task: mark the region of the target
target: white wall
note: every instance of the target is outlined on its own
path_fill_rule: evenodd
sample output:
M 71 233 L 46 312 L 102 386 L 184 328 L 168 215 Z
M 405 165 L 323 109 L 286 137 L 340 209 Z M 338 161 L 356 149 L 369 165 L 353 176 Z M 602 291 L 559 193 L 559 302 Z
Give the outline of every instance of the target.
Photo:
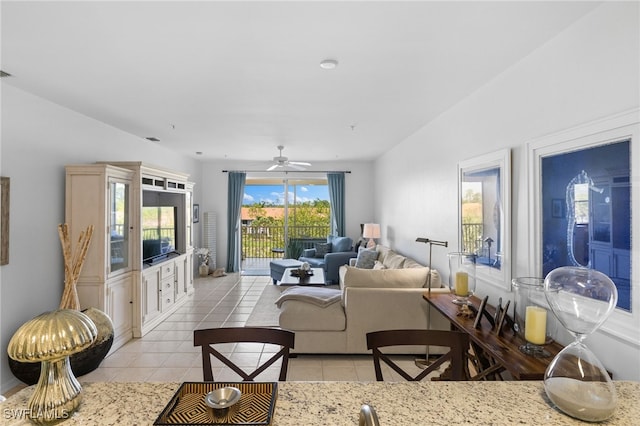
M 312 161 L 314 165 L 307 170 L 348 170 L 352 172 L 345 175 L 346 211 L 346 236 L 353 238 L 354 242 L 360 237 L 360 224 L 373 220 L 373 199 L 374 195 L 373 176 L 373 162 L 334 162 L 330 164 L 317 163 Z M 217 212 L 217 267 L 225 267 L 227 259 L 227 196 L 228 174 L 222 170 L 261 170 L 254 162 L 224 161 L 203 163 L 202 172 L 203 192 L 201 200 L 197 198 L 194 202 L 200 204 L 201 217 L 204 212 Z M 285 176 L 281 173 L 252 173 L 251 176 L 270 177 Z M 294 177 L 298 176 L 309 177 L 309 174 L 301 174 L 289 173 L 286 177 Z
M 62 253 L 56 226 L 64 221 L 64 165 L 102 161 L 141 161 L 191 174 L 191 180 L 197 183 L 195 193 L 198 199 L 200 191 L 200 162 L 177 155 L 159 145 L 119 130 L 2 83 L 2 148 L 1 167 L 3 175 L 11 178 L 10 229 L 10 264 L 1 267 L 0 308 L 0 330 L 2 354 L 0 358 L 0 391 L 5 391 L 18 383 L 9 370 L 6 358 L 6 348 L 9 340 L 19 326 L 40 313 L 57 308 L 62 294 L 64 275 Z
M 640 106 L 640 39 L 639 6 L 637 2 L 605 3 L 469 97 L 424 127 L 377 160 L 375 179 L 376 194 L 375 219 L 383 225 L 383 240 L 400 251 L 426 260 L 427 246 L 413 242 L 417 236 L 449 241 L 449 248 L 433 247 L 433 263 L 447 278 L 448 272 L 446 252 L 457 249 L 457 162 L 504 148 L 512 148 L 512 216 L 513 276 L 529 275 L 528 209 L 526 143 L 533 139 L 632 108 Z M 588 344 L 616 379 L 640 380 L 640 348 L 602 333 L 587 339 Z M 499 296 L 512 297 L 485 283 L 477 289 L 495 302 Z M 640 215 L 633 215 L 633 228 L 640 228 Z M 640 287 L 636 281 L 634 291 L 640 292 Z

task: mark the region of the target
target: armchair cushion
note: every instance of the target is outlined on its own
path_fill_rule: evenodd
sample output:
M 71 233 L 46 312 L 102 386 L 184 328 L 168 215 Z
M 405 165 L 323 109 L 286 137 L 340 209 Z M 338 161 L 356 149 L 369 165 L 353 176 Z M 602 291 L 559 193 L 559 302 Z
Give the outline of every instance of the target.
M 329 235 L 327 239 L 328 242 L 332 244 L 332 252 L 343 252 L 352 250 L 353 242 L 350 237 L 341 237 Z
M 314 258 L 316 253 L 316 249 L 314 248 L 310 248 L 308 249 L 303 249 L 302 253 L 300 257 L 310 258 Z
M 315 257 L 320 258 L 324 258 L 325 255 L 332 252 L 332 243 L 315 243 Z

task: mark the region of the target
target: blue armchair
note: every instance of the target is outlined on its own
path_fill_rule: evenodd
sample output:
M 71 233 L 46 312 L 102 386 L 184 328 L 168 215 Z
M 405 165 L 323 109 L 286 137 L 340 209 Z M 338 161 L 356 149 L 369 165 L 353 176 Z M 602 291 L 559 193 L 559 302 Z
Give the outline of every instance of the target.
M 357 257 L 357 253 L 353 249 L 353 242 L 351 238 L 347 237 L 340 237 L 330 236 L 326 238 L 328 243 L 321 248 L 329 248 L 328 244 L 330 244 L 330 248 L 327 253 L 323 255 L 319 254 L 319 247 L 307 249 L 303 250 L 302 256 L 297 260 L 309 263 L 312 268 L 323 268 L 325 275 L 325 281 L 330 284 L 335 284 L 339 282 L 339 267 L 349 263 L 349 259 Z

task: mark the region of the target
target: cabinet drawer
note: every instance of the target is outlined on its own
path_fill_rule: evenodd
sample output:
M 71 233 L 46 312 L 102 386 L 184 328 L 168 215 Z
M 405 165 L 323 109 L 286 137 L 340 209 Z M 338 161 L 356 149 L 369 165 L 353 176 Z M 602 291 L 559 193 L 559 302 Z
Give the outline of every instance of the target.
M 172 279 L 175 275 L 175 266 L 173 262 L 169 262 L 168 264 L 164 265 L 161 266 L 161 279 L 163 280 L 167 279 L 171 277 Z
M 161 310 L 164 311 L 168 307 L 174 303 L 175 299 L 175 282 L 172 277 L 171 278 L 162 280 L 161 283 Z

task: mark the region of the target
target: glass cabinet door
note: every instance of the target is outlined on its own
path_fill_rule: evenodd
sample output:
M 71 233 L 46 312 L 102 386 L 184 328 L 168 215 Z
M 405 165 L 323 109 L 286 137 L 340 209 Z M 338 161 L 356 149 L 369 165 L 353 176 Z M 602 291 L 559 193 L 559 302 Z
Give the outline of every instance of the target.
M 109 217 L 108 254 L 110 269 L 110 273 L 128 269 L 130 264 L 129 217 L 129 183 L 112 180 L 109 184 Z

